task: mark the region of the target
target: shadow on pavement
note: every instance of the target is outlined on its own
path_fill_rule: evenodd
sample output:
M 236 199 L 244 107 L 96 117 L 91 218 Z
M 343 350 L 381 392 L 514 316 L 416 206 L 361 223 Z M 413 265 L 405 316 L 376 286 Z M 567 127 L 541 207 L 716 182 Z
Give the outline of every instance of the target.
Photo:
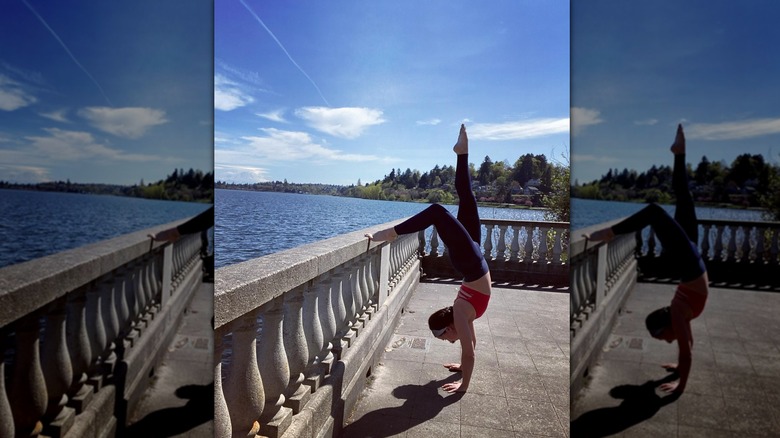
M 675 401 L 679 398 L 678 393 L 661 397 L 656 394 L 655 388 L 663 383 L 678 379 L 675 372 L 662 379 L 658 380 L 651 380 L 641 385 L 620 385 L 611 389 L 609 394 L 614 398 L 623 400 L 618 406 L 595 409 L 584 413 L 571 422 L 570 436 L 574 438 L 583 437 L 603 437 L 618 433 L 653 417 L 662 407 Z
M 378 409 L 365 414 L 356 421 L 344 427 L 342 437 L 383 438 L 400 434 L 418 425 L 433 419 L 446 407 L 459 401 L 465 393 L 456 393 L 443 396 L 439 394 L 438 389 L 443 384 L 460 380 L 460 372 L 440 381 L 432 381 L 424 385 L 402 385 L 393 389 L 392 394 L 395 398 L 406 400 L 401 406 Z M 407 421 L 410 412 L 414 412 L 413 418 Z
M 184 406 L 161 409 L 150 413 L 124 430 L 124 437 L 167 437 L 182 434 L 202 424 L 213 420 L 214 414 L 214 383 L 206 385 L 185 385 L 176 389 L 175 394 L 179 398 L 188 400 Z

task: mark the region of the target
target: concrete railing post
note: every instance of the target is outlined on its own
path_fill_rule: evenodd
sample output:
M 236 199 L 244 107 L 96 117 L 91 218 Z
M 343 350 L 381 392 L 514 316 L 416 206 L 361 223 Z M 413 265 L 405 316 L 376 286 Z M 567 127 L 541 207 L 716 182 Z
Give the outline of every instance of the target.
M 33 436 L 39 434 L 42 430 L 43 424 L 41 420 L 46 410 L 48 398 L 40 361 L 40 330 L 37 311 L 21 318 L 15 325 L 16 345 L 16 362 L 9 390 L 9 399 L 13 400 L 12 411 L 17 436 Z
M 257 330 L 257 318 L 259 310 L 249 312 L 242 317 L 231 323 L 232 341 L 232 348 L 230 372 L 225 383 L 223 390 L 229 411 L 232 432 L 234 437 L 242 437 L 251 436 L 259 432 L 259 419 L 264 409 L 265 401 L 265 394 L 262 378 L 259 370 L 256 346 Z
M 224 352 L 224 346 L 223 337 L 215 331 L 214 336 L 214 431 L 214 438 L 232 438 L 232 429 L 231 425 L 230 414 L 223 389 L 222 380 L 222 356 Z
M 262 415 L 260 416 L 261 434 L 271 438 L 276 438 L 282 435 L 291 422 L 291 409 L 283 407 L 285 400 L 284 392 L 289 383 L 290 373 L 284 342 L 282 326 L 284 316 L 283 297 L 278 297 L 261 308 L 268 309 L 261 312 L 263 320 L 263 326 L 258 344 L 258 350 L 257 354 L 260 373 L 263 382 L 266 399 Z
M 68 348 L 73 372 L 72 384 L 69 394 L 73 394 L 71 401 L 76 409 L 77 413 L 81 413 L 91 399 L 92 393 L 91 388 L 86 385 L 91 358 L 90 343 L 87 333 L 86 312 L 87 294 L 83 289 L 68 295 L 68 320 L 66 324 Z
M 67 392 L 70 388 L 72 376 L 72 367 L 67 347 L 66 328 L 66 300 L 63 296 L 49 305 L 46 317 L 46 328 L 44 332 L 43 349 L 41 355 L 42 369 L 46 385 L 46 390 L 48 397 L 48 404 L 45 416 L 48 421 L 48 435 L 61 436 L 65 434 L 72 424 L 75 414 L 73 409 L 66 407 L 68 400 Z
M 299 413 L 305 404 L 310 394 L 309 388 L 303 385 L 304 377 L 303 371 L 305 370 L 309 358 L 308 348 L 303 325 L 304 286 L 302 284 L 284 295 L 285 311 L 283 330 L 284 345 L 288 363 L 290 378 L 285 394 L 286 401 L 285 406 L 291 408 L 294 414 Z
M 14 438 L 15 434 L 14 421 L 13 415 L 10 403 L 7 395 L 5 383 L 6 379 L 5 372 L 5 361 L 0 359 L 0 438 Z M 8 334 L 6 329 L 0 329 L 0 357 L 5 358 L 8 347 Z

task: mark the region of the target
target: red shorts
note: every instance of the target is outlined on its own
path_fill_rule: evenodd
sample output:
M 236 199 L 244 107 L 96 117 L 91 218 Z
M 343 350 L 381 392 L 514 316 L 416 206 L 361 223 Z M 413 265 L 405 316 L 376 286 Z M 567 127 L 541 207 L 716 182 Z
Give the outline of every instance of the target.
M 690 310 L 690 319 L 693 319 L 699 316 L 702 312 L 706 304 L 707 294 L 696 291 L 690 288 L 685 287 L 680 284 L 676 290 L 675 295 L 672 301 L 673 306 L 676 302 L 681 305 Z
M 485 294 L 463 285 L 461 285 L 456 299 L 462 299 L 470 303 L 475 310 L 477 319 L 483 315 L 487 308 L 490 297 L 490 295 Z

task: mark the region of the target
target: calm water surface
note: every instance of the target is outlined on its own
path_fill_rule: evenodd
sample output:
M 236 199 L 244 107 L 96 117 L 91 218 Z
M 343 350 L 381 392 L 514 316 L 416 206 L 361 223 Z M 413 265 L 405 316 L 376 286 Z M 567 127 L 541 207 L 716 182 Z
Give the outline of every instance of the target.
M 355 198 L 284 193 L 225 190 L 217 189 L 215 196 L 215 267 L 225 266 L 313 242 L 413 215 L 431 204 L 367 200 Z M 543 220 L 544 211 L 479 207 L 480 218 L 531 220 Z M 445 206 L 455 214 L 458 206 L 454 206 Z
M 0 209 L 3 219 L 0 223 L 0 267 L 41 257 L 158 225 L 193 216 L 208 208 L 207 204 L 153 200 L 115 196 L 0 189 Z
M 643 208 L 646 204 L 639 203 L 604 201 L 581 199 L 571 199 L 571 205 L 572 229 L 575 230 L 630 215 Z M 696 214 L 699 219 L 715 219 L 745 221 L 763 221 L 762 212 L 755 210 L 728 209 L 705 207 L 696 207 Z M 661 205 L 673 216 L 674 205 Z

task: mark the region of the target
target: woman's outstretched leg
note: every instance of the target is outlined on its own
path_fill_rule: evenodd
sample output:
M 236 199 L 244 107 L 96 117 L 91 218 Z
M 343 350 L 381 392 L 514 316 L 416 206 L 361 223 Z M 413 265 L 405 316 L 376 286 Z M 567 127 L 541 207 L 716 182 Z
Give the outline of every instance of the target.
M 683 229 L 691 242 L 698 245 L 698 228 L 693 199 L 688 187 L 688 182 L 686 164 L 686 144 L 682 126 L 678 124 L 678 126 L 675 140 L 670 149 L 674 154 L 674 163 L 672 184 L 676 199 L 676 205 L 674 218 Z
M 476 200 L 475 196 L 472 190 L 468 161 L 468 140 L 465 127 L 462 123 L 457 143 L 453 148 L 457 155 L 457 163 L 455 177 L 455 185 L 459 200 L 459 206 L 457 215 L 457 219 L 461 222 L 473 241 L 480 245 L 481 241 L 481 228 Z

